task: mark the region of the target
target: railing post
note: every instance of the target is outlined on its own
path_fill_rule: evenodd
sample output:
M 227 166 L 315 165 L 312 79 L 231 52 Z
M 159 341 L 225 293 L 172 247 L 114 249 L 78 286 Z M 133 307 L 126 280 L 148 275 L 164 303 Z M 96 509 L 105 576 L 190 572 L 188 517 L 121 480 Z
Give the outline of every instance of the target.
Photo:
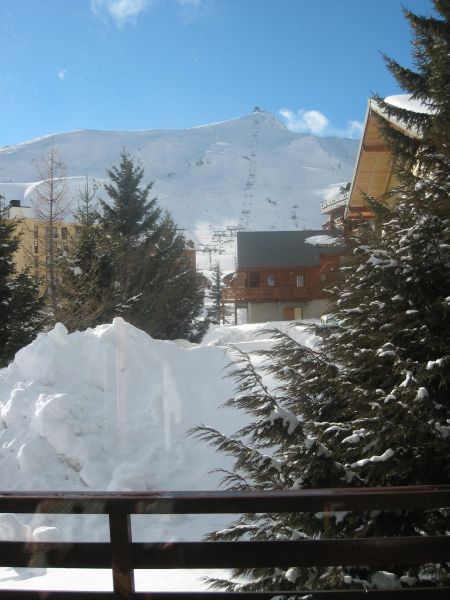
M 113 588 L 117 600 L 131 600 L 134 594 L 135 589 L 134 582 L 134 575 L 132 559 L 132 546 L 131 519 L 128 513 L 111 509 L 109 516 L 110 539 L 111 545 L 111 557 L 113 581 Z

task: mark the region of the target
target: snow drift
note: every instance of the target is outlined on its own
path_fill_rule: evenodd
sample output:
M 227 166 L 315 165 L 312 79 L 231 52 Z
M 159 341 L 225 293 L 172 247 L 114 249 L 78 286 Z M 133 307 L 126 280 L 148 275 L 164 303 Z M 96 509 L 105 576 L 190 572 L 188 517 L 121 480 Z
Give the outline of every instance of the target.
M 290 323 L 278 323 L 211 328 L 201 346 L 181 340 L 176 342 L 158 341 L 118 318 L 113 323 L 70 334 L 61 323 L 17 353 L 14 362 L 0 373 L 0 490 L 56 491 L 185 490 L 217 489 L 221 476 L 211 470 L 219 467 L 230 468 L 231 460 L 185 434 L 193 426 L 204 423 L 230 433 L 243 425 L 243 414 L 230 410 L 221 410 L 221 404 L 234 395 L 233 382 L 224 378 L 224 370 L 232 357 L 232 346 L 245 350 L 261 348 L 273 343 L 269 336 L 255 337 L 264 328 L 276 326 L 286 331 Z M 0 539 L 26 541 L 108 541 L 107 517 L 96 515 L 6 515 L 0 515 Z M 0 588 L 80 589 L 89 590 L 112 589 L 111 574 L 108 570 L 4 569 L 0 570 Z M 223 528 L 230 520 L 229 515 L 148 515 L 132 517 L 133 540 L 138 541 L 199 540 L 206 531 Z M 138 571 L 136 575 L 137 590 L 204 589 L 203 571 L 172 571 L 168 579 L 166 571 Z M 303 326 L 294 326 L 289 330 L 296 338 L 308 344 L 315 342 Z
M 185 435 L 186 430 L 202 421 L 224 425 L 224 414 L 217 409 L 233 392 L 231 382 L 222 380 L 222 371 L 227 361 L 224 348 L 198 346 L 158 341 L 118 318 L 111 324 L 68 335 L 64 326 L 59 323 L 49 334 L 42 334 L 30 345 L 19 352 L 14 362 L 2 374 L 0 381 L 0 485 L 1 489 L 68 490 L 88 489 L 97 490 L 203 489 L 215 484 L 206 478 L 211 465 L 198 443 Z M 227 411 L 227 418 L 237 426 L 236 416 Z

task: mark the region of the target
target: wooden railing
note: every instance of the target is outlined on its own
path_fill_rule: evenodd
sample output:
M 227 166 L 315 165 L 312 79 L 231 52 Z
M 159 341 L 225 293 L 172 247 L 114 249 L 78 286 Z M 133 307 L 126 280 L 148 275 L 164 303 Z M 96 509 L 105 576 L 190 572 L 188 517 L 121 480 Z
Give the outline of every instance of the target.
M 94 568 L 112 569 L 114 592 L 99 592 L 0 590 L 0 597 L 13 600 L 48 599 L 52 600 L 149 599 L 153 600 L 227 598 L 238 598 L 300 600 L 379 597 L 387 598 L 450 598 L 450 587 L 388 590 L 357 590 L 232 593 L 216 592 L 136 592 L 134 586 L 134 569 L 208 568 L 371 565 L 417 565 L 429 563 L 445 563 L 450 561 L 450 536 L 420 536 L 387 538 L 323 539 L 303 539 L 298 541 L 240 542 L 182 542 L 132 543 L 130 516 L 134 514 L 193 514 L 315 512 L 415 509 L 425 510 L 450 507 L 450 486 L 417 486 L 400 488 L 356 488 L 289 491 L 239 492 L 69 493 L 0 493 L 0 513 L 25 513 L 105 514 L 109 516 L 110 543 L 60 543 L 0 541 L 0 566 L 23 567 Z
M 265 301 L 269 302 L 284 301 L 307 301 L 313 298 L 318 298 L 325 297 L 321 288 L 317 286 L 313 291 L 310 286 L 301 287 L 289 286 L 284 287 L 280 286 L 272 287 L 238 288 L 222 288 L 221 297 L 223 302 L 228 302 Z

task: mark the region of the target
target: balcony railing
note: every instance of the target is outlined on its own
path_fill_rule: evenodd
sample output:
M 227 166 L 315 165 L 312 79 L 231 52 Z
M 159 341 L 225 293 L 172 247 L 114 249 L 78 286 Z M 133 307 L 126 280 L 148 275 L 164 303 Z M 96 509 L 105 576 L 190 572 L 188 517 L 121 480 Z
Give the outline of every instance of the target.
M 304 539 L 296 541 L 240 542 L 182 542 L 134 543 L 131 536 L 130 514 L 185 514 L 323 512 L 325 519 L 331 511 L 371 511 L 408 509 L 425 510 L 450 507 L 450 486 L 417 486 L 413 487 L 327 489 L 292 491 L 235 492 L 73 493 L 0 493 L 0 512 L 19 513 L 105 514 L 109 516 L 110 543 L 92 543 L 0 542 L 0 566 L 21 567 L 31 564 L 35 567 L 81 568 L 104 568 L 112 570 L 114 592 L 86 592 L 15 590 L 0 590 L 0 598 L 15 600 L 101 600 L 147 599 L 158 600 L 225 598 L 282 599 L 365 599 L 369 597 L 416 599 L 450 598 L 450 587 L 423 587 L 389 590 L 351 590 L 278 592 L 270 591 L 252 592 L 136 592 L 134 586 L 134 569 L 265 567 L 371 565 L 419 565 L 429 563 L 445 563 L 450 561 L 450 536 L 426 536 L 338 539 Z
M 340 207 L 346 206 L 348 202 L 350 196 L 350 192 L 346 191 L 329 200 L 321 202 L 321 214 L 325 213 Z
M 318 287 L 313 289 L 309 286 L 301 287 L 290 286 L 282 287 L 273 286 L 275 287 L 237 288 L 222 288 L 222 301 L 227 302 L 232 302 L 265 301 L 269 302 L 286 301 L 308 301 L 314 298 L 319 298 L 323 296 L 323 291 Z

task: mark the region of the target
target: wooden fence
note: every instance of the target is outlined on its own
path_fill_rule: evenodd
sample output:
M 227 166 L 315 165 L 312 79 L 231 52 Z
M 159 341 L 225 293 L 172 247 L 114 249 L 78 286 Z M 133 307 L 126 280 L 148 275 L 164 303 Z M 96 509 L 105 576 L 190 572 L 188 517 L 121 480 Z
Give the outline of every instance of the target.
M 109 516 L 110 543 L 60 543 L 0 541 L 0 566 L 23 567 L 94 568 L 112 569 L 114 592 L 33 591 L 0 590 L 0 598 L 15 600 L 47 599 L 52 600 L 116 600 L 146 599 L 159 600 L 224 598 L 229 599 L 242 598 L 289 600 L 341 599 L 394 598 L 450 598 L 450 587 L 430 588 L 423 587 L 393 590 L 355 590 L 275 592 L 135 592 L 134 569 L 206 568 L 371 565 L 413 565 L 450 562 L 450 536 L 335 539 L 303 539 L 298 541 L 180 542 L 132 543 L 130 516 L 136 514 L 190 514 L 316 512 L 415 509 L 425 510 L 450 507 L 450 486 L 418 486 L 414 487 L 324 489 L 314 490 L 249 492 L 167 492 L 137 493 L 0 493 L 0 513 L 105 514 Z

